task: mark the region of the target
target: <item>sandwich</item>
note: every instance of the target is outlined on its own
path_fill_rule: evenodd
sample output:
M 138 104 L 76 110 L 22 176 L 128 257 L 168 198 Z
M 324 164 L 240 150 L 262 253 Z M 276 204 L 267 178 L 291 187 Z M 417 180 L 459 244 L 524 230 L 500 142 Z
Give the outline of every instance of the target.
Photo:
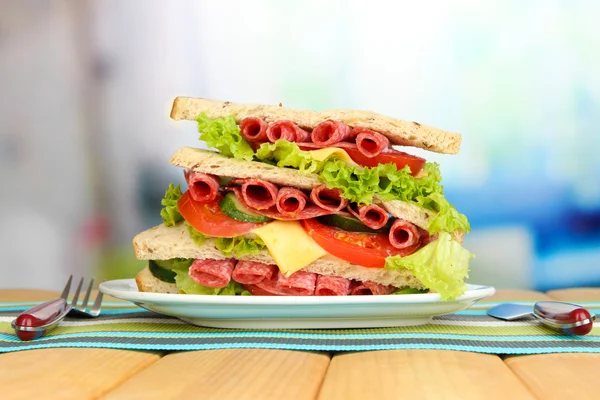
M 197 121 L 200 139 L 209 150 L 183 146 L 170 159 L 171 164 L 181 168 L 187 187 L 170 184 L 162 201 L 162 224 L 136 235 L 132 244 L 137 258 L 148 261 L 148 266 L 136 275 L 139 291 L 176 294 L 301 296 L 358 295 L 386 295 L 435 292 L 444 300 L 455 299 L 465 293 L 471 253 L 461 245 L 470 228 L 468 220 L 445 198 L 438 164 L 410 154 L 411 146 L 443 154 L 458 154 L 461 143 L 460 134 L 367 111 L 339 110 L 319 111 L 297 110 L 281 106 L 244 104 L 205 99 L 179 97 L 174 100 L 171 119 Z

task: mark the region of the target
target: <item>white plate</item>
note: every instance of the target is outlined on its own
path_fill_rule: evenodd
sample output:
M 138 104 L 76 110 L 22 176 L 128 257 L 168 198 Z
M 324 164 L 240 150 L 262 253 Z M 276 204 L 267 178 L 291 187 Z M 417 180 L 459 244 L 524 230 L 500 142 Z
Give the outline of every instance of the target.
M 104 294 L 132 302 L 141 307 L 158 313 L 176 317 L 196 325 L 224 328 L 277 329 L 303 328 L 308 329 L 333 328 L 363 328 L 419 325 L 428 323 L 433 316 L 452 313 L 463 310 L 471 306 L 477 301 L 495 293 L 495 288 L 488 286 L 468 285 L 468 290 L 464 295 L 453 301 L 441 301 L 439 294 L 384 295 L 376 296 L 216 296 L 171 294 L 139 292 L 133 279 L 107 281 L 99 285 Z

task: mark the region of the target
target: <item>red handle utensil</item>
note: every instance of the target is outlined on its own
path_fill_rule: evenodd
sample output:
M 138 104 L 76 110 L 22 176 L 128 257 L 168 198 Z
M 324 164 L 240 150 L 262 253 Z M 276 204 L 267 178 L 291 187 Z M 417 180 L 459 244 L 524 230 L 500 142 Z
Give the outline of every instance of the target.
M 63 298 L 52 300 L 36 306 L 22 313 L 12 322 L 12 326 L 15 330 L 17 335 L 21 340 L 26 341 L 32 340 L 43 336 L 48 332 L 56 327 L 59 322 L 67 315 L 71 308 Z
M 592 331 L 595 315 L 579 305 L 569 303 L 548 301 L 543 301 L 535 304 L 533 313 L 542 323 L 567 335 L 586 335 Z
M 545 326 L 556 330 L 565 335 L 580 336 L 590 333 L 593 327 L 593 323 L 595 319 L 595 315 L 584 308 L 576 304 L 553 301 L 542 301 L 537 303 L 532 307 L 527 305 L 507 303 L 500 304 L 487 310 L 487 314 L 495 318 L 511 321 L 532 315 L 538 319 Z

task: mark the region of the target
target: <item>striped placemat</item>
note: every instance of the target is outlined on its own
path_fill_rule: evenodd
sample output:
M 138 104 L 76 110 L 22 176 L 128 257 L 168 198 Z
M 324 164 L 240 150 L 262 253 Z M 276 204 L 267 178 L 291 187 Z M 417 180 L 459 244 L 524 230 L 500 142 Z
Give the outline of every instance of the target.
M 30 342 L 22 342 L 15 335 L 9 323 L 19 314 L 37 303 L 0 303 L 0 352 L 57 347 L 91 347 L 125 349 L 176 351 L 233 348 L 259 348 L 328 351 L 359 351 L 393 349 L 445 349 L 497 354 L 534 354 L 560 352 L 579 352 L 600 353 L 600 320 L 589 335 L 581 337 L 564 336 L 547 329 L 534 319 L 507 322 L 488 317 L 484 311 L 497 303 L 493 302 L 479 302 L 469 309 L 458 313 L 433 318 L 430 324 L 411 327 L 361 329 L 285 330 L 257 330 L 208 328 L 191 325 L 178 319 L 150 312 L 123 302 L 104 302 L 101 316 L 94 319 L 67 319 L 47 336 Z M 582 302 L 581 305 L 600 315 L 600 302 Z M 523 304 L 534 304 L 531 302 L 519 302 Z

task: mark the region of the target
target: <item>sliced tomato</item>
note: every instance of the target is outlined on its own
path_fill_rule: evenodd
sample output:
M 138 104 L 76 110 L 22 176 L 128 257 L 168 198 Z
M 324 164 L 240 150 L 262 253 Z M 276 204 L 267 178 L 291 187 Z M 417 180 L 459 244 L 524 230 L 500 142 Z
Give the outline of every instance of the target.
M 399 255 L 407 255 L 415 251 L 417 248 L 403 249 L 400 250 L 393 247 L 390 243 L 387 234 L 351 232 L 322 224 L 313 219 L 308 219 L 300 221 L 306 231 L 313 239 L 317 244 L 329 253 L 348 262 L 362 266 L 372 268 L 383 268 L 385 264 L 385 260 L 388 256 Z
M 391 163 L 395 164 L 398 170 L 403 168 L 408 165 L 411 171 L 411 175 L 415 176 L 421 171 L 426 162 L 426 159 L 395 150 L 380 153 L 380 154 L 372 158 L 367 157 L 356 148 L 344 148 L 352 160 L 361 165 L 367 167 L 375 167 L 379 164 L 384 164 Z
M 256 223 L 242 222 L 234 219 L 224 214 L 219 207 L 220 195 L 212 202 L 205 203 L 194 201 L 187 190 L 179 200 L 177 204 L 179 211 L 185 220 L 195 229 L 205 235 L 215 237 L 232 237 L 246 234 L 255 229 L 265 224 L 263 223 Z

